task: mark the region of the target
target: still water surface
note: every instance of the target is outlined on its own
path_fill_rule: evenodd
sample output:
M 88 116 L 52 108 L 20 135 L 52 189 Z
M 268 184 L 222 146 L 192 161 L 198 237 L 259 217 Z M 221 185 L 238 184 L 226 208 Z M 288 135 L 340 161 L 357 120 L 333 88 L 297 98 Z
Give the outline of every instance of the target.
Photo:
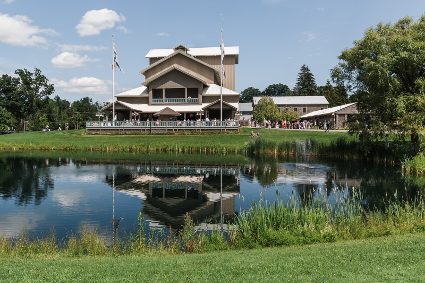
M 82 154 L 37 152 L 1 152 L 0 160 L 0 235 L 16 236 L 24 229 L 31 234 L 41 236 L 48 234 L 52 228 L 56 231 L 58 238 L 66 237 L 69 233 L 78 231 L 81 225 L 90 225 L 107 238 L 112 237 L 112 218 L 119 219 L 119 233 L 134 231 L 139 211 L 143 214 L 148 225 L 155 228 L 167 227 L 178 228 L 182 224 L 184 216 L 187 212 L 198 222 L 219 222 L 222 214 L 228 218 L 250 207 L 261 196 L 271 202 L 275 201 L 277 192 L 283 198 L 299 197 L 303 199 L 312 194 L 317 196 L 319 188 L 331 200 L 342 194 L 349 195 L 353 189 L 362 192 L 364 206 L 382 208 L 385 200 L 394 199 L 396 191 L 399 198 L 413 197 L 420 191 L 424 192 L 423 179 L 409 178 L 401 175 L 398 168 L 351 162 L 336 162 L 313 159 L 271 159 L 261 158 L 251 159 L 244 156 L 226 156 L 142 155 L 132 154 L 128 155 Z

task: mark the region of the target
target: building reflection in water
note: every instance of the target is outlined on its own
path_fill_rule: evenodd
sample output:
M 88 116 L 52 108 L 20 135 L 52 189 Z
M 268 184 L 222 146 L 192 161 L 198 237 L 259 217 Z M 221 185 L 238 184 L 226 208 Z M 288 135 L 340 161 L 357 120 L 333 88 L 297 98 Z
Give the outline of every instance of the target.
M 117 167 L 114 182 L 116 191 L 139 197 L 143 200 L 142 214 L 146 215 L 151 226 L 165 227 L 180 228 L 184 221 L 184 216 L 188 213 L 195 223 L 220 223 L 221 219 L 226 218 L 226 221 L 235 215 L 235 196 L 240 193 L 239 176 L 239 170 L 238 166 L 218 165 L 201 165 L 160 162 L 148 162 L 143 164 L 133 165 L 124 165 Z M 113 183 L 112 176 L 107 176 L 106 180 L 112 187 Z M 222 194 L 219 190 L 222 181 Z

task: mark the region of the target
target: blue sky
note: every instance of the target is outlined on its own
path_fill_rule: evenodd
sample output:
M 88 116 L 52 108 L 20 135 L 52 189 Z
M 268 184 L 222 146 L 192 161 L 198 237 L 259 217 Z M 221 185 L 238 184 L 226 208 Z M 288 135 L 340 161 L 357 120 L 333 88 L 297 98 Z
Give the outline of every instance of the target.
M 114 34 L 120 64 L 124 71 L 115 73 L 115 93 L 141 86 L 144 76 L 138 73 L 149 64 L 145 56 L 151 48 L 172 48 L 180 44 L 190 47 L 208 47 L 220 45 L 220 29 L 223 29 L 224 46 L 240 46 L 239 63 L 236 67 L 236 91 L 240 92 L 249 86 L 264 90 L 269 84 L 282 83 L 293 87 L 301 66 L 305 63 L 315 76 L 318 85 L 324 85 L 329 77 L 329 70 L 338 63 L 337 57 L 343 49 L 352 47 L 353 40 L 362 38 L 364 31 L 380 22 L 394 22 L 407 15 L 417 20 L 425 11 L 425 0 L 396 1 L 392 0 L 324 1 L 280 0 L 224 1 L 220 0 L 172 1 L 114 1 L 104 0 L 100 1 L 16 0 L 0 0 L 0 74 L 11 74 L 17 69 L 33 70 L 36 66 L 55 86 L 55 94 L 72 102 L 86 96 L 100 102 L 112 100 L 112 34 Z

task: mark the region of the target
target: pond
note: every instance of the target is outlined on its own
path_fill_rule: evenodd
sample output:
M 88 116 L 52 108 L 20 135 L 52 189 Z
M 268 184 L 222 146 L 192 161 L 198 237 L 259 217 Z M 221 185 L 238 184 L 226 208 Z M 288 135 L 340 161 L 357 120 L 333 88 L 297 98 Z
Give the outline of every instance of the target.
M 113 236 L 112 219 L 116 222 L 119 233 L 131 232 L 136 228 L 138 213 L 142 213 L 147 224 L 155 229 L 180 227 L 187 212 L 198 223 L 218 223 L 222 220 L 231 222 L 234 216 L 247 209 L 261 196 L 269 202 L 274 202 L 278 194 L 286 198 L 298 197 L 302 200 L 322 192 L 331 200 L 340 195 L 348 195 L 354 190 L 361 192 L 364 205 L 371 208 L 382 209 L 386 201 L 396 198 L 413 198 L 419 191 L 424 192 L 423 179 L 403 176 L 397 167 L 351 162 L 340 162 L 312 159 L 250 158 L 236 155 L 130 154 L 75 153 L 63 152 L 0 152 L 0 234 L 15 237 L 24 230 L 32 235 L 45 236 L 53 229 L 59 239 L 79 230 L 83 224 L 92 227 L 107 239 Z

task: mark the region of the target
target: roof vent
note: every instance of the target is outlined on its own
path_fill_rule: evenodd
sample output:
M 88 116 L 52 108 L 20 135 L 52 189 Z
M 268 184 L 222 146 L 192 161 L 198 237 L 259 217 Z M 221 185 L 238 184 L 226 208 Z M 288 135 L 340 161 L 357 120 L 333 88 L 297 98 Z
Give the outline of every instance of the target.
M 182 45 L 179 45 L 173 48 L 174 51 L 178 51 L 178 50 L 183 52 L 183 53 L 187 54 L 188 51 L 190 51 L 190 49 Z

